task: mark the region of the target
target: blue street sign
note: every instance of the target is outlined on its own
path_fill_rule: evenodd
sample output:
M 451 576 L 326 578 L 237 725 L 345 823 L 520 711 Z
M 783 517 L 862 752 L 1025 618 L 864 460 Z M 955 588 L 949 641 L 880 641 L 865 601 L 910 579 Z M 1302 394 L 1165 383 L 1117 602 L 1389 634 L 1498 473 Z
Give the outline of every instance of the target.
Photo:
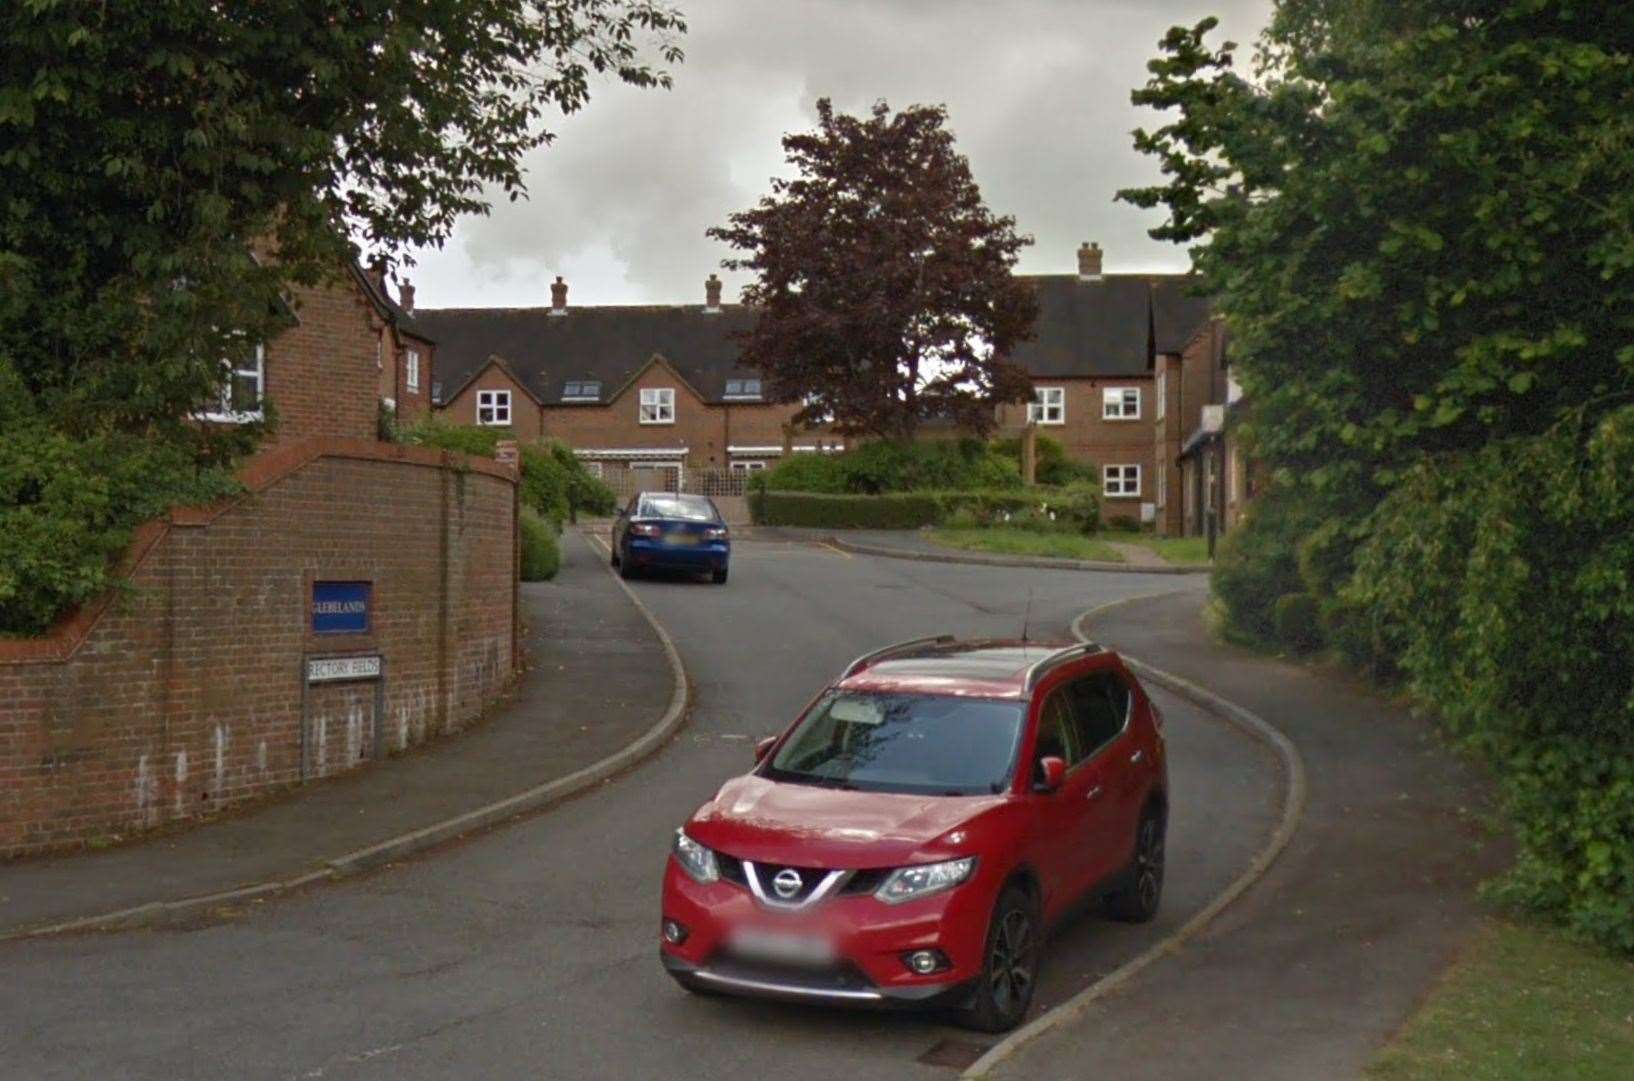
M 349 634 L 369 632 L 372 583 L 365 581 L 313 581 L 311 612 L 311 627 L 314 634 Z

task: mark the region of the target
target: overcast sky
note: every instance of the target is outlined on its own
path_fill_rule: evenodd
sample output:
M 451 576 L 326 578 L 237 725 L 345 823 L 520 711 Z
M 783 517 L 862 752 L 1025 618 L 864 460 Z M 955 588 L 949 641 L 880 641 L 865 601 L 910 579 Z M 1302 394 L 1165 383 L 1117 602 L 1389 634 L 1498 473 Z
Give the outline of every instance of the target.
M 609 83 L 597 88 L 587 109 L 554 125 L 560 138 L 527 161 L 528 201 L 496 204 L 490 217 L 464 219 L 445 249 L 421 252 L 412 276 L 419 306 L 547 305 L 553 275 L 566 276 L 572 303 L 702 302 L 703 280 L 729 252 L 703 232 L 767 193 L 770 176 L 787 174 L 779 142 L 783 133 L 815 126 L 814 101 L 827 95 L 842 111 L 861 112 L 882 97 L 896 108 L 919 103 L 946 104 L 952 129 L 992 210 L 1012 214 L 1037 243 L 1022 255 L 1022 272 L 1070 272 L 1078 243 L 1096 239 L 1106 251 L 1107 271 L 1185 269 L 1185 253 L 1145 235 L 1162 217 L 1112 200 L 1117 189 L 1156 181 L 1154 163 L 1132 150 L 1130 132 L 1157 119 L 1128 101 L 1166 28 L 1217 15 L 1220 38 L 1251 43 L 1270 12 L 1270 0 L 677 0 L 690 25 L 673 90 L 640 90 Z M 731 300 L 743 278 L 725 274 Z

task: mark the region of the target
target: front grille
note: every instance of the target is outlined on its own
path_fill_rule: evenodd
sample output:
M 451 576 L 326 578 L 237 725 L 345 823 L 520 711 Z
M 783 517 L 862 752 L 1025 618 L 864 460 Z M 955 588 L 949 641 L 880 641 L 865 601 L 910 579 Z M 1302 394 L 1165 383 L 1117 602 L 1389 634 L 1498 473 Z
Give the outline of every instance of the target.
M 722 879 L 740 886 L 747 888 L 747 880 L 744 870 L 742 861 L 735 857 L 718 852 L 716 856 L 718 869 Z
M 829 872 L 821 869 L 771 863 L 755 862 L 753 866 L 762 890 L 766 897 L 778 903 L 793 905 L 805 901 L 818 887 Z M 786 875 L 789 871 L 799 876 L 799 887 L 792 893 L 786 894 L 778 889 L 776 884 L 780 875 Z

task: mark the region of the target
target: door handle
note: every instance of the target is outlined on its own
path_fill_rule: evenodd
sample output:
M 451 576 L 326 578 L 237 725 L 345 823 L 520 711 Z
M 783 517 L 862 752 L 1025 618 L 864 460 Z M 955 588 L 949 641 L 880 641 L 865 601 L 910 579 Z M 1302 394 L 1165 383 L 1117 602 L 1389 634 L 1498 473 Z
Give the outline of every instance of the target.
M 1140 764 L 1144 759 L 1144 750 L 1137 750 L 1131 755 L 1129 760 L 1131 764 Z
M 1100 798 L 1103 793 L 1103 786 L 1097 785 L 1089 790 L 1086 795 L 1086 799 L 1092 801 Z

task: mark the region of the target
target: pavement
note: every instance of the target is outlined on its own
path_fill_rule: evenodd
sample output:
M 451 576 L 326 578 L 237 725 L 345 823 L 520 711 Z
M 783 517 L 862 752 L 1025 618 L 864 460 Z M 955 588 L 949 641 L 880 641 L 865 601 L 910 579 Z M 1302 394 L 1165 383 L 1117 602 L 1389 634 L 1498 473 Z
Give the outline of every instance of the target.
M 294 789 L 281 798 L 247 806 L 212 822 L 174 830 L 121 847 L 58 857 L 0 863 L 0 937 L 30 928 L 234 890 L 251 884 L 294 880 L 324 870 L 330 861 L 561 778 L 617 752 L 653 726 L 672 699 L 673 677 L 656 633 L 586 545 L 564 544 L 564 566 L 556 581 L 522 585 L 527 672 L 512 695 L 474 728 L 342 778 Z
M 1487 806 L 1481 782 L 1434 739 L 1429 724 L 1353 680 L 1218 644 L 1203 630 L 1197 595 L 1184 593 L 1122 605 L 1086 622 L 1095 639 L 1199 684 L 1270 721 L 1296 745 L 1307 768 L 1306 810 L 1291 843 L 1268 874 L 1195 940 L 1069 1025 L 1024 1048 L 993 1071 L 993 1078 L 1077 1079 L 1093 1061 L 1096 1074 L 1128 1081 L 1198 1081 L 1252 1077 L 1259 1081 L 1355 1078 L 1410 1015 L 1426 991 L 1473 934 L 1480 921 L 1474 886 L 1504 866 L 1506 851 L 1477 825 Z

